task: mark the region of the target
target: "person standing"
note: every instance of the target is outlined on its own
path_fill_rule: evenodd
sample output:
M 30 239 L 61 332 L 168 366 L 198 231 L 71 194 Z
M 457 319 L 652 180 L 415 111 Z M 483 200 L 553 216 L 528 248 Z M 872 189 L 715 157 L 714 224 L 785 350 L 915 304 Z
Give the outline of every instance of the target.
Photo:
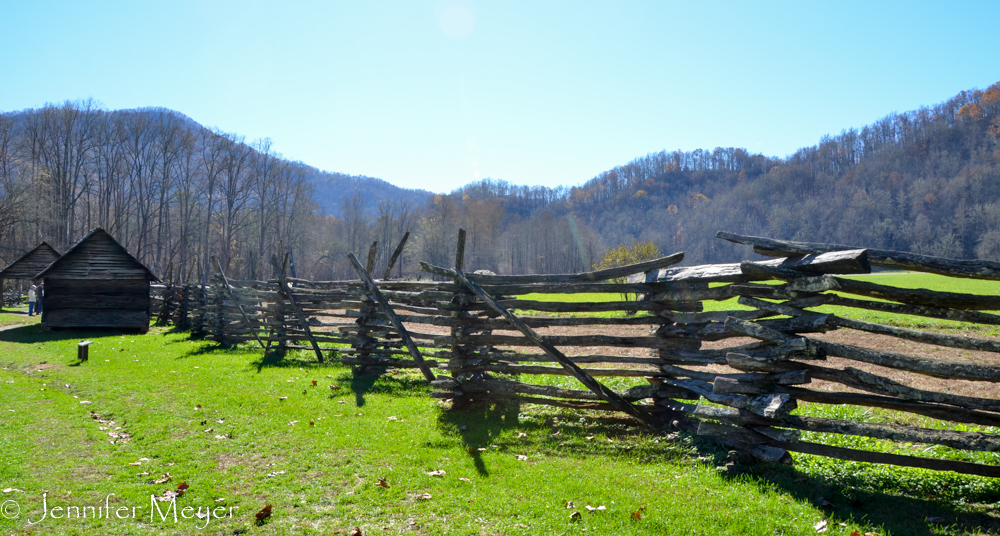
M 29 317 L 34 315 L 34 309 L 36 302 L 36 285 L 31 285 L 28 291 Z

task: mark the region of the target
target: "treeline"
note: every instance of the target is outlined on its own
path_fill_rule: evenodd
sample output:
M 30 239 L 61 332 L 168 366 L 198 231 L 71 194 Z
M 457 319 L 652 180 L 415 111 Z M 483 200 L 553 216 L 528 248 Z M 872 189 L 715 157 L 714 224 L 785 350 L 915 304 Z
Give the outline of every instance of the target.
M 563 259 L 562 267 L 587 265 L 599 257 L 587 253 L 637 241 L 653 241 L 663 252 L 686 251 L 689 262 L 724 262 L 745 257 L 745 249 L 713 238 L 717 230 L 795 240 L 830 242 L 909 251 L 948 257 L 1000 260 L 1000 82 L 983 91 L 966 91 L 943 103 L 910 112 L 890 115 L 870 125 L 824 138 L 817 145 L 801 149 L 783 160 L 732 148 L 651 154 L 605 172 L 578 187 L 553 189 L 520 187 L 489 179 L 454 191 L 449 197 L 481 204 L 495 203 L 505 222 L 490 233 L 514 241 L 520 228 L 537 229 L 549 225 L 580 229 L 579 238 L 571 231 L 561 238 L 560 249 L 543 248 L 538 237 L 521 247 L 542 256 Z M 498 262 L 480 262 L 513 273 L 541 270 L 528 255 L 506 255 Z M 568 259 L 575 251 L 579 260 Z
M 240 136 L 205 129 L 180 114 L 162 108 L 108 112 L 87 101 L 0 115 L 0 210 L 6 223 L 0 232 L 3 254 L 7 261 L 44 239 L 62 252 L 95 226 L 104 228 L 161 277 L 174 265 L 173 273 L 187 276 L 198 265 L 210 270 L 209 257 L 215 255 L 235 273 L 253 275 L 261 272 L 270 253 L 278 251 L 280 243 L 292 247 L 302 244 L 317 217 L 310 187 L 299 169 L 273 152 L 267 140 L 248 143 Z
M 281 158 L 266 140 L 248 141 L 239 136 L 204 128 L 181 114 L 163 109 L 105 111 L 87 100 L 0 115 L 0 261 L 9 262 L 43 239 L 63 250 L 93 227 L 104 227 L 158 274 L 165 275 L 171 265 L 186 278 L 197 265 L 208 271 L 214 254 L 234 277 L 271 277 L 270 256 L 287 252 L 297 276 L 319 279 L 354 278 L 346 252 L 366 258 L 371 242 L 378 241 L 376 271 L 380 276 L 399 239 L 412 232 L 394 276 L 417 276 L 415 259 L 446 266 L 453 264 L 458 228 L 467 229 L 466 267 L 505 274 L 570 272 L 591 269 L 609 247 L 651 241 L 664 253 L 686 250 L 688 262 L 722 262 L 744 257 L 745 249 L 713 238 L 717 230 L 797 240 L 843 243 L 953 257 L 1000 260 L 1000 82 L 983 91 L 966 91 L 936 106 L 890 116 L 858 130 L 847 130 L 781 160 L 733 148 L 649 154 L 571 188 L 526 187 L 493 179 L 473 183 L 448 194 L 399 189 L 383 181 L 328 173 Z

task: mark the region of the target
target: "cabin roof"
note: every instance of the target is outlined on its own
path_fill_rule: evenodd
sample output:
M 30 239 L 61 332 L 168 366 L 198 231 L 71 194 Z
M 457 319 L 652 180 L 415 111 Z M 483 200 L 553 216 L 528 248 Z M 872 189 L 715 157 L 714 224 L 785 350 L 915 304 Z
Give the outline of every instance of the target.
M 34 276 L 35 279 L 57 276 L 71 278 L 89 278 L 106 279 L 143 277 L 151 281 L 159 280 L 148 268 L 136 259 L 118 242 L 108 233 L 100 228 L 96 228 L 77 242 L 65 253 Z
M 19 258 L 0 270 L 0 279 L 35 279 L 34 276 L 44 269 L 50 264 L 59 258 L 60 254 L 46 242 L 43 242 L 23 255 Z

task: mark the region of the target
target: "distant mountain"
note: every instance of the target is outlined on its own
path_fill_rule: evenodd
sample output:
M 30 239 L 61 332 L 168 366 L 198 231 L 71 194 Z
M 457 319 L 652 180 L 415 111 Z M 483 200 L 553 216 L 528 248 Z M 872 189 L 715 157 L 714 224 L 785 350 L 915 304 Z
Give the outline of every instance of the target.
M 314 200 L 326 213 L 337 215 L 340 210 L 341 199 L 352 196 L 356 193 L 361 193 L 366 201 L 366 207 L 370 214 L 374 212 L 379 200 L 395 201 L 410 200 L 414 207 L 421 207 L 435 194 L 425 190 L 406 189 L 396 186 L 382 179 L 364 176 L 356 176 L 333 172 L 323 171 L 303 163 L 297 162 L 314 188 Z
M 570 233 L 579 250 L 589 250 L 588 235 L 603 242 L 592 248 L 596 252 L 634 240 L 655 242 L 663 252 L 686 251 L 685 262 L 724 262 L 746 258 L 749 249 L 715 239 L 716 230 L 804 241 L 827 242 L 906 251 L 949 257 L 1000 260 L 1000 86 L 999 82 L 986 89 L 964 91 L 945 102 L 905 113 L 894 113 L 870 125 L 829 136 L 784 158 L 773 158 L 736 148 L 652 153 L 605 172 L 579 186 L 570 188 L 516 187 L 499 180 L 472 183 L 450 194 L 453 199 L 497 204 L 504 217 L 500 229 L 492 232 L 500 237 L 516 226 L 526 226 L 534 231 L 564 220 L 581 234 Z M 536 270 L 532 265 L 509 261 L 508 273 Z M 531 254 L 551 259 L 553 250 Z M 562 236 L 555 245 L 566 245 L 569 239 Z

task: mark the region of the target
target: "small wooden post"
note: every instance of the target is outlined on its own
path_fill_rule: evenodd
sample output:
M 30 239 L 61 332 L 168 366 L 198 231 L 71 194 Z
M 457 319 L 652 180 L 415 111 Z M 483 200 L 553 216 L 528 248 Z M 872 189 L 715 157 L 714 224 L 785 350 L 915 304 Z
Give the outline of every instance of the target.
M 410 231 L 407 231 L 402 238 L 393 253 L 389 261 L 383 277 L 384 281 L 385 280 L 389 279 L 391 271 L 402 252 L 405 245 L 410 235 Z
M 89 346 L 94 342 L 89 340 L 78 342 L 78 360 L 82 362 L 84 361 L 88 361 L 89 357 Z
M 373 272 L 377 256 L 378 241 L 373 241 L 369 249 L 366 270 L 366 271 L 370 276 Z
M 466 230 L 460 228 L 458 232 L 458 237 L 456 251 L 456 255 L 455 266 L 456 270 L 464 270 L 464 259 L 466 236 Z

